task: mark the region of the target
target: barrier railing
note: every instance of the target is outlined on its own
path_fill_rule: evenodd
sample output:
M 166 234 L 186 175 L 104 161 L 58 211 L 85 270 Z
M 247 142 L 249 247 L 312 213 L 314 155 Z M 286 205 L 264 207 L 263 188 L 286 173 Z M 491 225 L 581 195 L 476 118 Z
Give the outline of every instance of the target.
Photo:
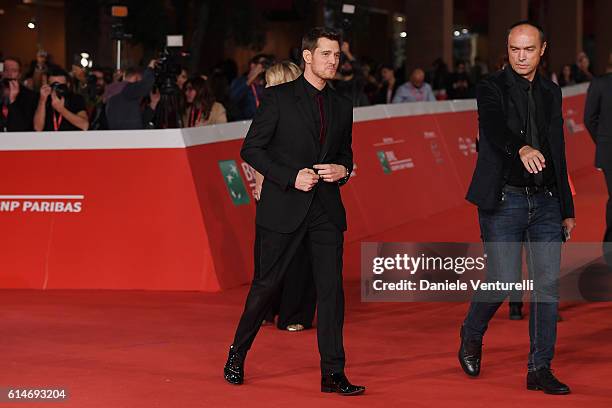
M 0 135 L 0 260 L 0 288 L 85 288 L 218 291 L 248 282 L 252 275 L 252 244 L 254 233 L 253 169 L 239 158 L 239 149 L 250 122 L 239 122 L 199 128 L 161 130 L 22 133 L 9 133 Z M 373 106 L 355 109 L 353 140 L 355 167 L 350 182 L 341 189 L 349 220 L 346 242 L 354 242 L 401 224 L 463 205 L 465 192 L 472 173 L 476 155 L 477 118 L 475 100 Z M 581 85 L 564 89 L 564 114 L 566 121 L 566 142 L 570 172 L 592 165 L 594 148 L 582 123 L 582 116 L 586 86 Z

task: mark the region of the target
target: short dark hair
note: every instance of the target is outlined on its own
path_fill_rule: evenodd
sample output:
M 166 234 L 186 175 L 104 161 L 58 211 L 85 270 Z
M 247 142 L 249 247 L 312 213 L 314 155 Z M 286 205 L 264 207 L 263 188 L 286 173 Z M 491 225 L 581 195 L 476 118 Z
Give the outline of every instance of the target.
M 125 71 L 124 77 L 127 78 L 136 75 L 142 75 L 143 73 L 143 69 L 137 66 L 130 66 L 132 67 L 128 67 Z
M 546 40 L 546 36 L 543 29 L 540 25 L 529 20 L 522 20 L 513 24 L 508 28 L 506 38 L 506 42 L 508 42 L 508 38 L 510 34 L 511 31 L 515 28 L 519 26 L 525 25 L 530 26 L 538 30 L 540 38 L 541 44 L 542 44 L 547 41 Z
M 3 62 L 9 61 L 13 61 L 17 63 L 20 69 L 21 69 L 22 66 L 21 61 L 19 58 L 11 56 L 5 57 Z
M 340 34 L 337 30 L 331 28 L 325 27 L 314 27 L 303 36 L 302 41 L 302 53 L 304 50 L 308 50 L 312 52 L 316 49 L 318 42 L 319 38 L 326 38 L 333 41 L 337 41 L 341 47 L 342 42 L 342 38 Z
M 47 72 L 48 77 L 56 76 L 61 76 L 65 77 L 68 82 L 70 79 L 69 75 L 66 71 L 61 68 L 53 66 L 48 69 L 48 74 Z
M 265 54 L 261 53 L 259 54 L 257 54 L 251 58 L 250 63 L 253 64 L 257 64 L 259 63 L 261 59 L 266 59 L 269 57 Z

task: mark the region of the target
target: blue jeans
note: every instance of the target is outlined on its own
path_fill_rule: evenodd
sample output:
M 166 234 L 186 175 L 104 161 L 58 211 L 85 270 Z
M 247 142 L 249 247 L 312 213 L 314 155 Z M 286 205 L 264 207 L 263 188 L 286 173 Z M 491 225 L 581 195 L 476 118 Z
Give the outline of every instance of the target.
M 532 371 L 542 367 L 550 367 L 554 352 L 558 310 L 558 282 L 560 269 L 562 226 L 562 220 L 559 200 L 555 193 L 547 191 L 530 195 L 504 190 L 501 202 L 495 210 L 489 211 L 479 210 L 479 221 L 487 259 L 487 282 L 520 282 L 522 274 L 522 248 L 525 247 L 529 275 L 529 279 L 533 279 L 534 287 L 531 295 L 529 328 L 530 340 L 530 349 L 528 361 L 528 370 Z M 475 294 L 463 325 L 464 335 L 470 338 L 481 340 L 488 326 L 488 323 L 509 293 L 508 291 L 486 292 L 479 291 Z

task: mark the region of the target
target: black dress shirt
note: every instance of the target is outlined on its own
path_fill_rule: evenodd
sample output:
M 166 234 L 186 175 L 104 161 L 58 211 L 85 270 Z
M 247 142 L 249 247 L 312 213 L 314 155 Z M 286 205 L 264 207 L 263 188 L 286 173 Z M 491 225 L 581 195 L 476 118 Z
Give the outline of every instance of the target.
M 321 136 L 321 124 L 324 123 L 323 138 L 320 142 L 324 141 L 325 130 L 328 130 L 329 116 L 329 93 L 327 90 L 328 86 L 327 85 L 321 90 L 319 90 L 311 84 L 302 76 L 302 81 L 304 85 L 306 92 L 309 96 L 309 105 L 311 108 L 312 119 L 315 125 L 315 128 L 318 132 L 318 137 Z M 317 98 L 322 97 L 323 105 L 324 121 L 321 120 L 321 117 L 319 105 Z
M 541 185 L 539 186 L 553 186 L 555 183 L 555 177 L 549 143 L 547 139 L 543 137 L 545 124 L 542 88 L 538 72 L 531 82 L 512 71 L 522 91 L 521 96 L 524 102 L 523 104 L 526 108 L 525 116 L 526 122 L 524 127 L 526 130 L 521 136 L 526 144 L 540 151 L 543 155 L 545 159 L 545 166 L 543 171 L 536 174 L 529 173 L 526 169 L 518 154 L 513 163 L 507 184 L 520 187 Z

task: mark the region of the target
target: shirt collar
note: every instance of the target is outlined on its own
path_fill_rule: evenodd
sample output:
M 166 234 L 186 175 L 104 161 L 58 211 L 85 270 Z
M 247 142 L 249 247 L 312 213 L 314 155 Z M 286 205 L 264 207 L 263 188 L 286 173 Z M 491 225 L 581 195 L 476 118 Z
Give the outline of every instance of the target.
M 531 86 L 532 86 L 537 89 L 537 85 L 539 81 L 539 72 L 536 71 L 535 75 L 532 81 L 531 82 L 517 73 L 510 67 L 509 67 L 511 72 L 513 75 L 517 83 L 523 90 L 528 91 Z
M 325 94 L 325 93 L 327 89 L 327 85 L 321 90 L 319 90 L 307 81 L 305 77 L 303 76 L 302 75 L 302 79 L 306 90 L 309 96 L 314 97 L 320 94 Z

